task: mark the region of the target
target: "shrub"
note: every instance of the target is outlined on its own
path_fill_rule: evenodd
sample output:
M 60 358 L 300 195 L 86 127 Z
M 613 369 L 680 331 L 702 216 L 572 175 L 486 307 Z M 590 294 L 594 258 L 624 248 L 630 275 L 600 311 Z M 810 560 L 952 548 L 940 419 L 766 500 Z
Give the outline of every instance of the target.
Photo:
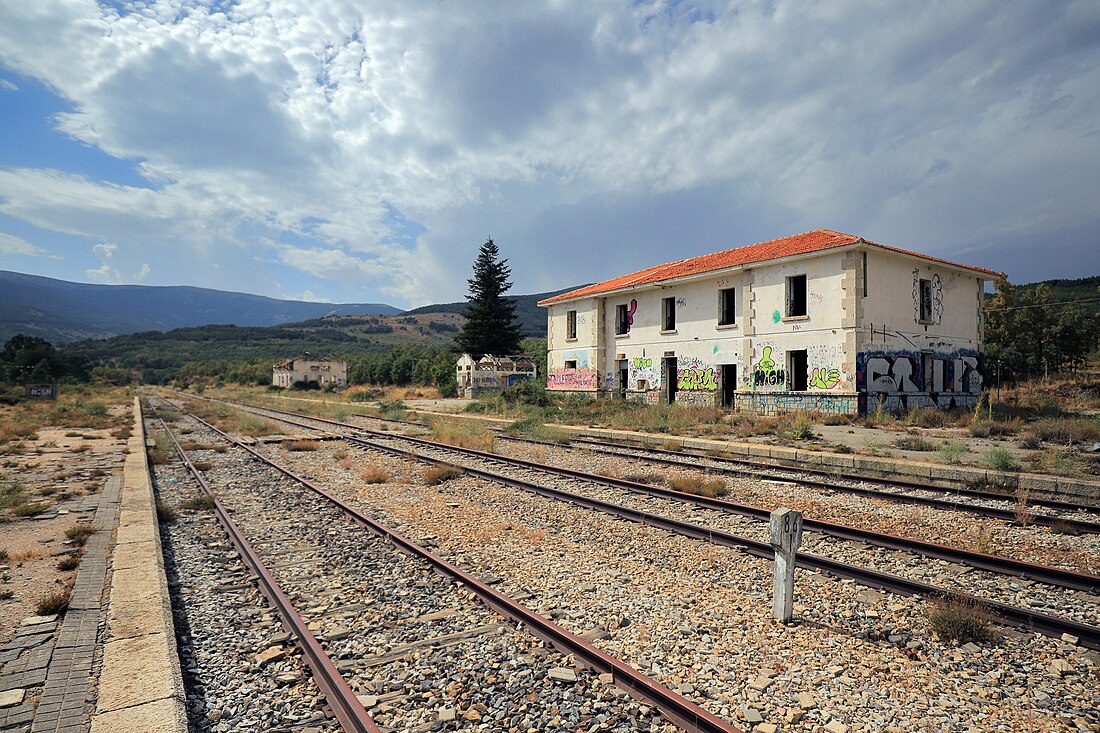
M 291 441 L 285 441 L 281 444 L 285 450 L 289 452 L 305 452 L 318 450 L 319 445 L 316 441 L 304 440 L 295 440 Z
M 406 409 L 403 400 L 381 400 L 378 404 L 378 408 L 381 415 L 393 419 L 403 419 L 406 414 Z
M 12 513 L 18 517 L 29 517 L 36 516 L 45 512 L 48 508 L 46 504 L 35 502 L 28 502 L 17 505 L 12 509 Z
M 851 454 L 853 450 L 850 446 L 840 443 L 834 443 L 831 447 L 831 451 L 838 454 Z
M 809 440 L 816 437 L 813 431 L 813 421 L 808 413 L 801 411 L 797 411 L 790 419 L 785 432 L 786 437 L 797 440 Z
M 442 483 L 462 476 L 463 472 L 459 467 L 447 464 L 442 464 L 426 468 L 423 475 L 423 480 L 426 485 L 437 485 Z
M 937 444 L 927 440 L 920 436 L 914 436 L 908 435 L 897 439 L 894 444 L 898 448 L 903 450 L 927 452 L 935 450 L 938 448 Z
M 1044 441 L 1066 445 L 1095 442 L 1100 439 L 1100 422 L 1091 419 L 1077 418 L 1044 420 L 1036 424 L 1035 429 L 1039 438 Z
M 93 525 L 84 523 L 79 523 L 65 531 L 65 536 L 79 546 L 83 546 L 89 537 L 98 530 Z
M 976 601 L 965 599 L 946 598 L 933 603 L 928 613 L 928 619 L 931 629 L 942 639 L 955 641 L 961 644 L 990 640 L 992 636 L 991 616 L 985 606 Z
M 1041 445 L 1041 440 L 1037 434 L 1029 431 L 1021 436 L 1019 444 L 1021 448 L 1032 450 L 1040 449 Z
M 147 451 L 147 457 L 150 465 L 163 465 L 168 463 L 168 455 L 165 453 L 155 448 L 149 448 Z
M 59 559 L 56 566 L 59 571 L 69 571 L 74 570 L 79 567 L 80 561 L 79 557 L 72 555 L 68 555 Z
M 390 478 L 389 473 L 379 466 L 372 465 L 364 469 L 360 474 L 363 481 L 368 484 L 386 483 Z
M 214 498 L 208 495 L 202 495 L 184 501 L 178 505 L 179 509 L 191 511 L 206 510 L 212 509 L 215 505 Z
M 436 441 L 460 447 L 471 448 L 487 451 L 492 451 L 494 444 L 494 436 L 491 430 L 485 425 L 479 422 L 459 419 L 435 419 L 430 424 L 431 437 Z
M 66 587 L 39 598 L 36 603 L 36 608 L 37 614 L 43 616 L 61 613 L 67 609 L 71 598 L 71 588 Z
M 626 481 L 650 485 L 659 485 L 666 479 L 663 475 L 656 473 L 641 473 L 639 474 L 627 474 L 620 477 Z
M 1069 523 L 1069 522 L 1063 519 L 1057 519 L 1050 526 L 1050 530 L 1052 533 L 1064 535 L 1076 536 L 1078 533 Z
M 163 523 L 169 523 L 174 521 L 177 517 L 177 510 L 161 500 L 156 500 L 156 512 L 158 520 Z
M 335 450 L 332 454 L 333 459 L 337 461 L 341 461 L 347 458 L 348 454 L 345 448 L 342 447 Z
M 1015 456 L 1008 449 L 997 447 L 992 449 L 986 454 L 985 459 L 986 463 L 993 469 L 1007 471 L 1015 471 L 1020 469 L 1020 465 Z
M 4 549 L 0 549 L 0 562 L 6 562 L 9 556 L 8 550 Z
M 1014 510 L 1014 515 L 1017 522 L 1022 526 L 1027 527 L 1035 520 L 1035 513 L 1030 504 L 1030 491 L 1022 487 L 1017 489 L 1016 496 L 1016 504 Z
M 686 493 L 713 498 L 726 495 L 728 491 L 725 480 L 719 479 L 708 479 L 695 476 L 683 476 L 668 479 L 668 484 L 671 488 Z
M 942 460 L 950 464 L 957 464 L 961 462 L 963 456 L 969 452 L 969 447 L 963 443 L 955 442 L 944 442 L 938 447 L 938 452 Z

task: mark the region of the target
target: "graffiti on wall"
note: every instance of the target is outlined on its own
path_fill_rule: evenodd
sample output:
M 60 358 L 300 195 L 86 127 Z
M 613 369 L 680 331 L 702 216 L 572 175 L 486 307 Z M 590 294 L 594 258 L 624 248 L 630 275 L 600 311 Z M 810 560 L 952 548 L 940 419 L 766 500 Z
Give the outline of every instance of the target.
M 549 370 L 547 385 L 548 390 L 596 390 L 598 386 L 598 379 L 597 370 L 586 367 L 580 367 L 573 369 L 553 369 Z
M 896 412 L 915 407 L 925 407 L 946 409 L 975 405 L 980 397 L 982 388 L 981 355 L 975 352 L 961 351 L 946 354 L 929 352 L 873 352 L 859 354 L 857 361 L 857 387 L 860 397 L 860 413 L 877 409 L 880 404 L 885 411 Z
M 705 391 L 677 391 L 675 398 L 677 404 L 685 405 L 708 406 L 713 406 L 715 397 L 713 392 Z
M 640 389 L 655 388 L 660 386 L 660 370 L 655 368 L 653 359 L 649 357 L 638 357 L 628 360 L 628 375 L 629 383 L 633 388 Z M 644 385 L 638 383 L 645 381 Z
M 787 382 L 785 370 L 773 360 L 773 348 L 769 346 L 763 346 L 761 357 L 753 367 L 750 374 L 745 377 L 748 388 L 755 390 L 782 390 L 787 388 Z
M 857 408 L 857 401 L 855 395 L 818 395 L 799 393 L 789 394 L 751 394 L 738 397 L 738 407 L 740 411 L 760 415 L 772 416 L 777 414 L 799 410 L 823 414 L 853 414 Z
M 812 369 L 808 376 L 808 387 L 811 389 L 817 389 L 826 390 L 839 389 L 842 385 L 841 375 L 839 370 L 834 368 L 818 367 Z
M 677 371 L 677 390 L 693 392 L 712 392 L 718 390 L 719 372 L 713 365 L 708 365 L 693 357 L 688 357 L 680 360 Z M 684 366 L 680 366 L 681 362 Z
M 914 322 L 934 325 L 942 322 L 943 308 L 943 290 L 941 278 L 938 274 L 933 274 L 930 280 L 921 280 L 919 269 L 913 269 Z

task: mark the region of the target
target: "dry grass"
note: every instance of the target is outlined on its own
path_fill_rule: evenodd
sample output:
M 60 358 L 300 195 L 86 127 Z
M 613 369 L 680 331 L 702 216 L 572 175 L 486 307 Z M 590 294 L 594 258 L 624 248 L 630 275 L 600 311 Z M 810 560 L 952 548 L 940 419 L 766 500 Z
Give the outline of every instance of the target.
M 177 517 L 177 512 L 175 508 L 160 500 L 156 500 L 156 512 L 158 520 L 163 523 L 169 523 L 174 521 Z
M 1014 509 L 1014 516 L 1016 520 L 1021 526 L 1026 527 L 1030 525 L 1035 519 L 1035 512 L 1030 503 L 1031 498 L 1030 491 L 1022 487 L 1017 489 L 1016 496 L 1016 501 Z
M 320 446 L 317 441 L 307 440 L 293 440 L 289 441 L 283 441 L 282 445 L 283 449 L 289 452 L 306 452 L 317 451 Z
M 686 493 L 713 498 L 724 496 L 729 492 L 725 480 L 721 479 L 709 479 L 697 476 L 681 476 L 668 479 L 668 485 L 674 489 Z
M 442 483 L 462 476 L 464 472 L 459 467 L 446 464 L 440 464 L 440 465 L 429 467 L 423 472 L 422 477 L 423 482 L 427 485 L 437 485 Z
M 215 504 L 213 497 L 206 495 L 191 498 L 180 503 L 177 508 L 183 510 L 193 511 L 204 510 L 208 510 L 214 508 Z
M 961 644 L 972 642 L 992 640 L 992 619 L 987 607 L 973 601 L 950 599 L 943 599 L 933 603 L 928 612 L 927 619 L 932 630 L 942 639 L 955 641 Z
M 208 461 L 192 461 L 191 464 L 196 470 L 201 471 L 207 471 L 211 469 L 214 464 Z
M 23 518 L 36 516 L 45 512 L 48 508 L 48 504 L 41 502 L 26 502 L 12 507 L 12 514 L 18 517 Z
M 365 483 L 370 484 L 376 484 L 389 482 L 390 474 L 386 470 L 376 465 L 371 465 L 360 472 L 360 476 Z
M 450 418 L 439 418 L 430 422 L 430 435 L 435 441 L 460 447 L 469 448 L 485 451 L 492 451 L 495 443 L 495 437 L 493 433 L 486 425 L 474 421 Z
M 68 555 L 59 559 L 56 565 L 57 569 L 64 572 L 75 570 L 79 567 L 80 559 L 77 555 Z
M 65 531 L 65 536 L 79 546 L 83 546 L 91 535 L 98 531 L 93 525 L 85 523 L 79 523 Z
M 71 598 L 71 587 L 67 586 L 63 588 L 45 595 L 39 598 L 36 603 L 36 611 L 38 615 L 50 615 L 62 613 L 67 609 Z

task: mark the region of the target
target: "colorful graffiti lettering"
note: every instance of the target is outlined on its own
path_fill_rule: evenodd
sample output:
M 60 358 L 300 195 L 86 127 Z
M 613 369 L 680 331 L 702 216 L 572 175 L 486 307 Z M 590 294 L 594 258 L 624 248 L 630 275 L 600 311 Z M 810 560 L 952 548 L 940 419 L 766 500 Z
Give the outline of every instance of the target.
M 937 354 L 925 352 L 859 353 L 857 360 L 857 389 L 860 395 L 860 412 L 864 414 L 881 406 L 886 411 L 897 412 L 916 407 L 948 409 L 976 404 L 982 391 L 981 356 L 974 352 L 957 352 L 949 354 Z
M 809 387 L 817 389 L 836 389 L 840 387 L 842 383 L 840 371 L 834 368 L 829 369 L 822 367 L 811 370 L 808 381 Z
M 633 324 L 634 316 L 637 310 L 638 305 L 636 299 L 631 299 L 626 315 L 626 330 L 629 331 Z
M 763 346 L 762 356 L 752 373 L 751 382 L 751 387 L 786 387 L 786 382 L 785 370 L 777 368 L 772 356 L 772 346 Z
M 717 391 L 719 375 L 713 367 L 699 368 L 693 365 L 687 369 L 678 370 L 678 382 L 677 389 L 685 391 Z
M 659 370 L 654 367 L 653 359 L 648 357 L 639 357 L 630 360 L 628 364 L 628 376 L 630 384 L 638 389 L 655 388 L 660 385 Z
M 596 390 L 598 385 L 598 375 L 595 369 L 582 367 L 574 369 L 550 369 L 547 379 L 547 390 Z

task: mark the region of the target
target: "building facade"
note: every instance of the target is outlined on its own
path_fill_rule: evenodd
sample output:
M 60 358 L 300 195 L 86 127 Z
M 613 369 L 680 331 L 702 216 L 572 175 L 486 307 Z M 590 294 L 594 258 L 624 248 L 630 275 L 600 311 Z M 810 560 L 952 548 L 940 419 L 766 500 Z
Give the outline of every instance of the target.
M 525 354 L 504 356 L 482 355 L 476 357 L 464 352 L 456 363 L 456 376 L 459 396 L 470 398 L 486 394 L 498 393 L 520 381 L 531 380 L 537 378 L 537 366 L 532 356 Z
M 317 360 L 307 353 L 278 363 L 273 366 L 273 385 L 288 388 L 293 386 L 297 383 L 316 383 L 322 387 L 343 388 L 347 386 L 347 363 L 342 361 Z
M 957 264 L 827 230 L 816 231 L 662 265 L 559 295 L 539 303 L 548 309 L 548 389 L 659 402 L 721 406 L 758 415 L 803 409 L 823 413 L 862 413 L 882 408 L 894 412 L 913 407 L 955 407 L 975 404 L 981 395 L 982 306 L 985 281 L 1003 276 L 990 270 Z

